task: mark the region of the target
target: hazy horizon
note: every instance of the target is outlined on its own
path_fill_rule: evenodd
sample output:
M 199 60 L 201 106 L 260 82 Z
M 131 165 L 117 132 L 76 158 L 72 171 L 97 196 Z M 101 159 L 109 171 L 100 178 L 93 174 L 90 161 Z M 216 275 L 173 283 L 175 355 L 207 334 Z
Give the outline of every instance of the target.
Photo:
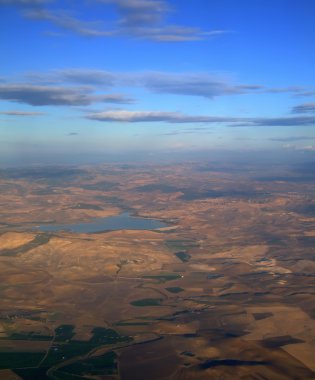
M 313 71 L 315 57 L 313 52 L 315 3 L 308 0 L 279 1 L 185 0 L 100 0 L 68 2 L 41 0 L 0 0 L 2 57 L 0 79 L 0 141 L 1 161 L 10 165 L 37 162 L 93 162 L 101 157 L 144 157 L 168 155 L 190 156 L 198 152 L 226 151 L 245 152 L 271 152 L 282 155 L 311 155 L 315 148 L 315 87 Z

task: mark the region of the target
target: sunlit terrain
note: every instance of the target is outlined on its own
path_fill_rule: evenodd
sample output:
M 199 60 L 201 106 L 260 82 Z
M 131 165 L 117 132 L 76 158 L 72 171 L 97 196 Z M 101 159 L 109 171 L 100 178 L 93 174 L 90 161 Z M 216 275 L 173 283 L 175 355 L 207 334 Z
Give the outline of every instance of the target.
M 315 215 L 313 166 L 273 167 L 248 165 L 240 166 L 205 162 L 162 165 L 100 165 L 92 167 L 60 167 L 1 170 L 2 202 L 0 269 L 1 296 L 0 345 L 1 379 L 217 379 L 314 379 L 315 368 L 313 359 L 315 334 L 314 283 Z M 95 232 L 65 230 L 65 226 L 79 222 L 86 228 L 100 220 L 117 221 L 114 217 L 123 213 L 125 224 Z M 132 227 L 135 220 L 142 221 L 141 228 Z M 39 226 L 57 226 L 42 231 Z

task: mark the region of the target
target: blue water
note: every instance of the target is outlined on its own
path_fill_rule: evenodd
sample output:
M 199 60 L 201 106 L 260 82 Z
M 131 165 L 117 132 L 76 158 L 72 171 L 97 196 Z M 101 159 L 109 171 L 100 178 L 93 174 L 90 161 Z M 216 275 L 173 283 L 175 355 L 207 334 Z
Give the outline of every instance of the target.
M 137 217 L 132 217 L 128 212 L 115 216 L 95 219 L 89 223 L 62 224 L 42 225 L 39 226 L 38 229 L 45 232 L 49 232 L 66 231 L 78 233 L 93 233 L 105 231 L 121 230 L 125 229 L 134 230 L 153 230 L 169 226 L 165 223 L 161 222 L 157 220 Z

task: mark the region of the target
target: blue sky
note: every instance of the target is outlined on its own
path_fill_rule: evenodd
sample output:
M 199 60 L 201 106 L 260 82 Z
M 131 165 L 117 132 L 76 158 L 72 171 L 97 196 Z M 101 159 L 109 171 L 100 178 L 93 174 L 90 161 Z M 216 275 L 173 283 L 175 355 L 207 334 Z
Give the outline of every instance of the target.
M 0 147 L 2 159 L 6 161 L 31 158 L 38 161 L 46 155 L 61 156 L 143 152 L 158 154 L 181 151 L 220 150 L 252 151 L 256 150 L 315 151 L 315 48 L 315 3 L 311 0 L 74 0 L 0 0 L 1 43 L 2 51 L 0 79 Z

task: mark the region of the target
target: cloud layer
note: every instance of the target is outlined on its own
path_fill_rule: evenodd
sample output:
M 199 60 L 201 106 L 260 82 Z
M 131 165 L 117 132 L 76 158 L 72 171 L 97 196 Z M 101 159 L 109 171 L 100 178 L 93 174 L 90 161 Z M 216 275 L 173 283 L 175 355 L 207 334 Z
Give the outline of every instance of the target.
M 102 7 L 102 13 L 106 15 L 106 11 L 110 9 L 114 11 L 115 16 L 114 20 L 105 18 L 101 16 L 97 19 L 87 21 L 84 16 L 77 16 L 75 11 L 76 7 L 70 2 L 65 2 L 49 0 L 0 0 L 0 5 L 14 5 L 24 9 L 22 13 L 26 18 L 39 21 L 46 21 L 57 27 L 83 36 L 92 37 L 114 37 L 121 36 L 140 39 L 148 39 L 152 41 L 165 42 L 177 42 L 203 40 L 218 36 L 228 32 L 224 30 L 203 30 L 197 27 L 173 24 L 166 21 L 166 16 L 175 12 L 175 11 L 166 0 L 93 0 L 84 5 L 90 7 Z M 58 8 L 59 4 L 63 7 Z
M 19 103 L 23 103 L 35 106 L 44 106 L 48 105 L 57 106 L 85 106 L 96 102 L 111 103 L 130 103 L 131 100 L 121 95 L 106 94 L 100 95 L 91 93 L 91 89 L 84 87 L 77 87 L 73 88 L 65 87 L 43 86 L 26 84 L 0 84 L 0 99 Z
M 1 115 L 14 116 L 38 116 L 46 114 L 41 112 L 21 111 L 1 111 L 0 113 Z
M 91 113 L 86 116 L 88 119 L 102 121 L 113 121 L 134 123 L 137 122 L 157 122 L 180 123 L 214 123 L 229 122 L 234 119 L 222 117 L 200 116 L 191 116 L 180 113 L 174 112 L 143 111 L 133 111 L 119 110 L 117 111 L 111 111 L 99 112 Z M 235 122 L 241 121 L 244 119 L 235 119 L 234 118 Z
M 182 113 L 174 112 L 146 111 L 137 111 L 118 110 L 114 111 L 95 112 L 87 114 L 86 119 L 95 120 L 105 122 L 121 122 L 128 123 L 151 122 L 157 122 L 176 123 L 180 124 L 185 123 L 189 123 L 224 124 L 229 126 L 244 127 L 291 126 L 315 126 L 315 117 L 290 117 L 268 118 L 247 118 L 227 117 L 200 115 L 187 115 Z
M 288 137 L 270 138 L 270 141 L 281 142 L 293 142 L 298 141 L 309 140 L 312 138 L 309 136 L 288 136 Z
M 45 73 L 35 72 L 22 76 L 19 83 L 10 83 L 6 82 L 0 83 L 0 99 L 17 103 L 22 103 L 34 106 L 87 106 L 97 103 L 120 104 L 132 104 L 135 100 L 121 93 L 108 93 L 109 90 L 125 88 L 132 89 L 142 88 L 152 93 L 202 97 L 208 99 L 222 96 L 287 92 L 299 92 L 306 90 L 300 87 L 274 88 L 268 88 L 258 84 L 235 83 L 218 75 L 206 73 L 178 73 L 156 72 L 137 72 L 133 73 L 123 72 L 112 72 L 104 70 L 69 68 L 67 69 L 50 71 Z M 151 122 L 180 123 L 224 123 L 229 126 L 240 127 L 275 126 L 313 126 L 315 122 L 315 116 L 307 116 L 301 115 L 292 117 L 259 118 L 233 117 L 198 115 L 187 115 L 177 112 L 121 110 L 106 110 L 102 112 L 88 112 L 84 117 L 88 119 L 106 122 L 124 122 L 128 123 Z M 293 108 L 293 112 L 298 113 L 315 112 L 315 103 L 305 103 Z
M 140 25 L 150 25 L 159 23 L 166 12 L 170 10 L 169 5 L 165 1 L 157 0 L 154 1 L 150 0 L 98 0 L 99 3 L 110 4 L 114 5 L 119 15 L 119 20 L 120 24 L 126 27 L 137 27 Z
M 294 107 L 292 111 L 295 113 L 315 113 L 315 103 L 303 103 L 305 104 L 298 105 Z
M 60 84 L 64 83 L 82 85 L 82 86 L 89 85 L 100 88 L 123 87 L 127 87 L 134 88 L 138 87 L 143 88 L 153 93 L 162 94 L 168 94 L 205 97 L 209 99 L 220 96 L 250 94 L 277 93 L 291 93 L 294 95 L 299 95 L 307 89 L 300 87 L 274 88 L 269 88 L 257 83 L 235 83 L 228 78 L 217 74 L 198 72 L 177 73 L 159 72 L 136 72 L 132 73 L 124 72 L 113 72 L 96 69 L 69 68 L 43 73 L 31 73 L 26 76 L 26 80 L 40 84 Z

